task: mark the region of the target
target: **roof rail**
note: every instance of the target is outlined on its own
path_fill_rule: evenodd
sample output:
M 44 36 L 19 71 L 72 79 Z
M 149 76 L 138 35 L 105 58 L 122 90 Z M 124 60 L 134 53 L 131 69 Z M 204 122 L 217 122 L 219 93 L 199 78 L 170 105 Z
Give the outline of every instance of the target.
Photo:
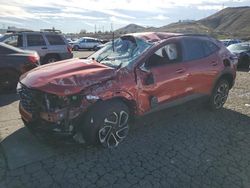
M 16 33 L 29 32 L 35 32 L 31 30 L 19 30 L 9 29 L 5 32 L 8 33 Z
M 44 32 L 49 32 L 61 34 L 62 33 L 61 30 L 51 29 L 42 29 L 39 31 Z
M 201 34 L 187 33 L 188 34 L 182 33 L 181 36 L 199 36 L 203 37 L 201 36 L 206 37 L 212 37 L 210 35 L 206 34 Z

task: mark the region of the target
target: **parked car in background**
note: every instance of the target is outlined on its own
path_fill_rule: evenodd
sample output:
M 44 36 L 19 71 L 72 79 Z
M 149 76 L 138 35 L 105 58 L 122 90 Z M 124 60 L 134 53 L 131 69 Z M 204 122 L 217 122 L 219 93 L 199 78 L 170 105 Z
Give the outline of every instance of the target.
M 96 51 L 104 47 L 105 45 L 106 44 L 101 44 L 97 46 L 94 48 L 94 51 Z
M 83 139 L 90 144 L 100 144 L 105 147 L 115 147 L 126 138 L 130 126 L 129 121 L 133 116 L 139 116 L 165 108 L 203 97 L 210 109 L 215 110 L 221 109 L 226 101 L 229 91 L 233 87 L 236 74 L 236 63 L 231 54 L 222 43 L 208 36 L 165 33 L 150 33 L 127 34 L 110 43 L 86 59 L 75 59 L 46 65 L 24 74 L 20 79 L 18 90 L 20 97 L 20 113 L 25 125 L 35 132 L 44 131 L 49 131 L 57 134 L 70 135 L 79 141 Z
M 72 43 L 74 41 L 72 39 L 68 38 L 66 39 L 68 43 Z
M 247 68 L 247 70 L 250 66 L 250 42 L 245 42 L 243 43 L 233 44 L 227 47 L 227 48 L 231 53 L 235 54 L 238 58 L 238 67 L 241 68 Z
M 70 45 L 68 43 L 66 39 L 60 34 L 52 32 L 39 32 L 27 31 L 25 32 L 20 32 L 16 33 L 6 34 L 1 38 L 0 37 L 0 42 L 4 42 L 5 43 L 22 49 L 31 50 L 37 51 L 41 59 L 41 64 L 45 64 L 50 63 L 61 60 L 72 58 L 73 56 Z
M 100 40 L 95 38 L 85 37 L 83 37 L 75 41 L 69 43 L 72 47 L 73 50 L 78 51 L 80 49 L 82 49 L 95 50 L 97 46 L 100 46 L 98 45 L 102 44 Z
M 232 44 L 235 44 L 243 42 L 239 39 L 222 39 L 224 40 L 220 40 L 226 47 Z
M 20 76 L 22 74 L 36 67 L 40 64 L 39 57 L 40 56 L 36 53 L 38 52 L 32 51 L 22 50 L 3 43 L 0 43 L 0 92 L 10 91 L 15 89 Z

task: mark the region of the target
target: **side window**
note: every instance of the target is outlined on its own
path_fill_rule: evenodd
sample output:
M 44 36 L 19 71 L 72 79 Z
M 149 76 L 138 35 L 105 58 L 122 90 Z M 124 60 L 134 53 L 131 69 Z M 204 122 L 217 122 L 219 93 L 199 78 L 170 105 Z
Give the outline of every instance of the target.
M 87 43 L 89 43 L 93 41 L 90 39 L 85 39 Z
M 212 42 L 210 41 L 204 40 L 203 43 L 203 45 L 205 56 L 208 56 L 212 54 L 220 48 Z
M 191 39 L 187 38 L 183 40 L 184 56 L 184 61 L 189 61 L 199 59 L 204 57 L 204 53 L 202 41 L 198 39 Z
M 145 64 L 146 67 L 149 68 L 161 65 L 169 64 L 179 62 L 181 58 L 180 57 L 180 50 L 179 45 L 178 45 L 175 43 L 169 43 L 157 50 L 154 54 L 149 57 Z
M 65 45 L 65 43 L 61 36 L 59 35 L 46 35 L 46 37 L 50 45 Z
M 12 46 L 17 47 L 22 47 L 23 45 L 23 39 L 22 35 L 12 35 L 10 36 L 3 41 L 5 43 Z
M 30 46 L 45 46 L 46 44 L 44 40 L 42 35 L 40 34 L 28 34 L 27 37 L 27 45 Z

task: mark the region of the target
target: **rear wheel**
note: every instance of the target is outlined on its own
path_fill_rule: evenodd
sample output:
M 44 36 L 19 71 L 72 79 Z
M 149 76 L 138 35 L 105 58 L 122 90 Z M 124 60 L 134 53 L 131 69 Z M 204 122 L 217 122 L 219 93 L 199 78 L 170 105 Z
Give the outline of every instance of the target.
M 9 70 L 4 70 L 0 72 L 0 91 L 1 93 L 5 93 L 6 91 L 6 93 L 15 91 L 17 83 L 19 78 L 19 74 L 16 72 Z
M 56 55 L 52 54 L 51 55 L 47 55 L 44 60 L 44 64 L 52 63 L 58 61 L 59 61 L 59 59 L 58 55 L 54 54 Z
M 228 96 L 229 90 L 229 82 L 227 80 L 223 79 L 222 79 L 218 81 L 214 89 L 213 90 L 212 95 L 210 97 L 209 102 L 209 106 L 211 110 L 217 110 L 222 108 L 226 101 Z
M 75 51 L 78 51 L 79 50 L 79 46 L 75 45 L 77 46 L 73 46 L 73 50 Z
M 85 118 L 84 123 L 82 127 L 82 132 L 83 136 L 87 143 L 94 144 L 100 144 L 104 147 L 108 148 L 112 148 L 116 147 L 127 137 L 129 129 L 129 123 L 128 125 L 129 117 L 129 112 L 128 108 L 122 101 L 118 100 L 111 100 L 109 101 L 99 102 L 94 106 L 90 109 Z

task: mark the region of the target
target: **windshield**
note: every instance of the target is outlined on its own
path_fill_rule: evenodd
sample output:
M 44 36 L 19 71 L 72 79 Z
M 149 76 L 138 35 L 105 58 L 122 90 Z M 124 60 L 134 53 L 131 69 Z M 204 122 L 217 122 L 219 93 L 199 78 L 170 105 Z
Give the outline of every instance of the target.
M 233 44 L 235 45 L 230 45 L 228 48 L 228 50 L 233 51 L 246 51 L 250 50 L 250 44 Z
M 112 42 L 107 43 L 104 47 L 89 57 L 87 58 L 90 59 L 95 59 L 96 61 L 106 65 L 114 68 L 119 66 L 124 67 L 135 61 L 140 55 L 153 45 L 153 44 L 140 39 L 135 39 L 134 37 L 130 36 L 125 36 L 115 40 Z

